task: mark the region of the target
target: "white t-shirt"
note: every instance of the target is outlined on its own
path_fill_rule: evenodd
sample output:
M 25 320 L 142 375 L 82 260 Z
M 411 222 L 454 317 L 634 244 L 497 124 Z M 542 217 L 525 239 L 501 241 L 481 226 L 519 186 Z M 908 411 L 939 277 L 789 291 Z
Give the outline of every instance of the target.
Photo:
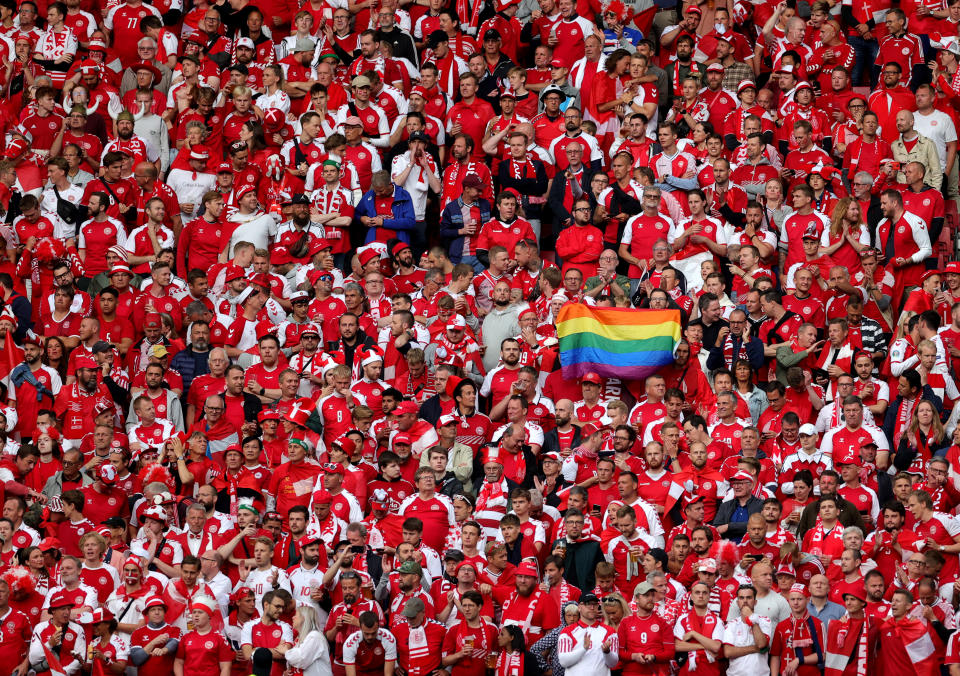
M 727 670 L 727 676 L 768 676 L 770 672 L 766 654 L 758 653 L 740 656 L 730 660 Z M 727 623 L 724 629 L 722 640 L 723 644 L 738 647 L 756 646 L 756 643 L 752 629 L 745 623 L 740 616 Z M 754 616 L 755 623 L 767 637 L 768 641 L 772 641 L 772 628 L 770 619 L 763 616 Z
M 914 112 L 914 129 L 920 134 L 928 138 L 935 144 L 941 164 L 941 171 L 946 169 L 946 144 L 950 142 L 956 142 L 958 139 L 955 126 L 950 117 L 942 111 L 935 110 L 928 115 L 924 115 L 918 112 Z

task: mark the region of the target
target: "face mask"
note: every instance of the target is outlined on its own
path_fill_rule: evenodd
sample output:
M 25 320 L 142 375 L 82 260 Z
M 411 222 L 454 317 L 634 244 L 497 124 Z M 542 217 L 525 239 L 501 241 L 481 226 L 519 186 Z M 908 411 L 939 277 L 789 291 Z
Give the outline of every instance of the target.
M 725 25 L 718 23 L 715 24 L 715 29 L 718 34 L 722 35 L 726 33 L 727 29 Z

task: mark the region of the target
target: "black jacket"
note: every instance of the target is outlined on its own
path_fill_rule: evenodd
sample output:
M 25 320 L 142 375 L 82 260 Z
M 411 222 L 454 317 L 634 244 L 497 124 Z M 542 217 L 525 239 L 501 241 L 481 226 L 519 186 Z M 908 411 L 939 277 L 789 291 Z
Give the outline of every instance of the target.
M 556 428 L 554 428 L 544 434 L 544 442 L 542 446 L 542 451 L 541 456 L 546 453 L 551 452 L 560 452 L 561 450 L 559 443 L 559 436 Z M 575 448 L 580 445 L 581 435 L 580 427 L 574 424 L 574 434 L 571 443 L 571 448 Z
M 566 554 L 564 558 L 564 579 L 570 584 L 586 591 L 592 590 L 595 586 L 595 572 L 596 564 L 605 560 L 600 543 L 594 540 L 584 540 L 574 543 L 567 543 Z
M 898 450 L 893 443 L 894 435 L 899 409 L 903 402 L 903 397 L 898 395 L 891 403 L 886 411 L 883 423 L 883 430 L 892 448 L 895 452 Z M 943 404 L 942 399 L 935 394 L 929 385 L 924 385 L 919 397 L 932 403 L 939 414 L 943 414 Z M 910 462 L 908 460 L 904 468 L 909 466 Z M 949 438 L 946 443 L 949 445 Z
M 548 201 L 553 217 L 555 227 L 554 232 L 559 233 L 564 222 L 573 218 L 572 214 L 567 210 L 564 204 L 564 197 L 569 181 L 564 172 L 558 172 L 555 176 L 548 195 Z M 593 176 L 597 173 L 595 169 L 584 163 L 580 187 L 585 195 L 590 192 L 590 186 Z
M 328 351 L 329 353 L 338 352 L 342 352 L 344 356 L 344 363 L 352 367 L 355 350 L 360 346 L 371 347 L 376 344 L 374 339 L 366 335 L 362 329 L 358 329 L 357 336 L 357 342 L 352 346 L 344 344 L 342 340 L 332 342 Z

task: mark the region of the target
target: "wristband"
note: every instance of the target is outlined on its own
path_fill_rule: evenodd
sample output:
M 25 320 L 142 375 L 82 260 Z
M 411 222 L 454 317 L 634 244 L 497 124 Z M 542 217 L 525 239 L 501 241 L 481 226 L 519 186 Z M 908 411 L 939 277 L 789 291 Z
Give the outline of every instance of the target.
M 748 616 L 740 616 L 743 621 L 747 626 L 752 628 L 753 624 L 753 623 Z

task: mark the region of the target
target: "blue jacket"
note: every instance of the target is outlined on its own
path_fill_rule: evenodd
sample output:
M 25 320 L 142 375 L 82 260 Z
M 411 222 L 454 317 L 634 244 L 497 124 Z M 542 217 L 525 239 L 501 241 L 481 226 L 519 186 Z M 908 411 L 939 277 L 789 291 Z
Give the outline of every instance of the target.
M 440 238 L 447 245 L 449 258 L 455 264 L 461 262 L 464 242 L 464 236 L 459 234 L 459 230 L 464 226 L 462 212 L 463 201 L 461 197 L 448 203 L 442 211 L 440 225 Z M 490 202 L 483 198 L 478 198 L 477 203 L 481 215 L 477 233 L 481 226 L 491 219 L 492 208 Z
M 383 227 L 397 232 L 397 237 L 406 243 L 410 242 L 409 230 L 414 229 L 416 224 L 415 214 L 411 198 L 407 191 L 402 187 L 394 185 L 394 192 L 392 208 L 393 218 L 384 220 Z M 375 204 L 375 192 L 371 189 L 364 194 L 355 208 L 355 219 L 359 222 L 360 217 L 364 216 L 373 217 L 377 215 Z M 377 228 L 367 228 L 365 244 L 376 240 Z M 365 227 L 360 223 L 358 227 Z

